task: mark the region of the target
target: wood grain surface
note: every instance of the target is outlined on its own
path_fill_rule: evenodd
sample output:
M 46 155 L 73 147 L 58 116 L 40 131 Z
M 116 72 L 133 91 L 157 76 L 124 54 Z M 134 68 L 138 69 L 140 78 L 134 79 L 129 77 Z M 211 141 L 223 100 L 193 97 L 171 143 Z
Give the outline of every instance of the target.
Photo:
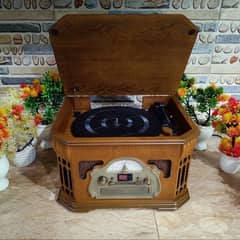
M 149 94 L 164 94 L 173 95 L 176 91 L 179 82 L 182 76 L 198 32 L 197 28 L 188 19 L 182 15 L 67 15 L 50 28 L 50 37 L 61 78 L 63 81 L 66 94 L 73 94 L 73 88 L 78 88 L 80 94 L 94 95 Z

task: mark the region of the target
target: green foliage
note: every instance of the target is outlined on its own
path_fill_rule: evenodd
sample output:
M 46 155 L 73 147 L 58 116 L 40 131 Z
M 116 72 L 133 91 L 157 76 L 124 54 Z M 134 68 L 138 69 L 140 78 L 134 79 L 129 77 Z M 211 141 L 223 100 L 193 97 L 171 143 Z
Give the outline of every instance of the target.
M 34 83 L 34 81 L 32 85 L 22 87 L 25 92 L 23 95 L 24 103 L 25 107 L 30 110 L 34 114 L 40 114 L 42 118 L 42 124 L 48 124 L 52 123 L 63 101 L 64 95 L 63 86 L 61 81 L 57 73 L 53 72 L 45 72 L 43 76 L 39 83 Z
M 217 104 L 217 100 L 220 95 L 224 93 L 222 87 L 215 87 L 215 85 L 211 85 L 205 88 L 197 88 L 194 86 L 195 82 L 195 78 L 189 78 L 184 74 L 180 82 L 178 89 L 178 97 L 180 101 L 183 105 L 188 113 L 193 119 L 196 123 L 205 126 L 209 126 L 211 123 L 211 110 L 215 108 Z M 203 116 L 204 115 L 205 120 L 199 118 Z
M 50 75 L 48 74 L 50 73 L 46 73 L 42 76 L 44 76 L 43 81 L 42 79 L 41 83 L 44 87 L 41 97 L 42 104 L 40 105 L 44 106 L 43 117 L 43 123 L 48 124 L 53 122 L 55 116 L 58 111 L 61 104 L 62 104 L 64 95 L 63 92 L 63 86 L 61 81 L 54 81 Z
M 32 114 L 34 114 L 38 113 L 38 109 L 42 102 L 41 97 L 29 97 L 25 99 L 24 102 L 25 107 L 30 110 Z

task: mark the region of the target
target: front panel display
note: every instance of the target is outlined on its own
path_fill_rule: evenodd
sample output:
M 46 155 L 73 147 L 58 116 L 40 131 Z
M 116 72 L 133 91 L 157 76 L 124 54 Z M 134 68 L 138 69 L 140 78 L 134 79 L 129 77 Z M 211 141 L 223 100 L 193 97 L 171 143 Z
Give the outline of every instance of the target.
M 161 190 L 161 186 L 159 176 L 159 170 L 155 167 L 151 168 L 151 167 L 136 159 L 132 158 L 120 158 L 110 161 L 105 167 L 101 168 L 94 169 L 91 173 L 91 178 L 89 186 L 89 192 L 92 198 L 103 199 L 109 199 L 134 198 L 152 198 L 158 195 Z

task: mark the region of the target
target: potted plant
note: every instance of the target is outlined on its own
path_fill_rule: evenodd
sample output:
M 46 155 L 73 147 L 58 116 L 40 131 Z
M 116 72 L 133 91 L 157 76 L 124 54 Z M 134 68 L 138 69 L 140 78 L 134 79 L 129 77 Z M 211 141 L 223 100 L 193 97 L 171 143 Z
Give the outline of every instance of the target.
M 34 117 L 30 112 L 25 109 L 23 104 L 13 104 L 12 107 L 11 112 L 9 116 L 8 124 L 10 131 L 10 136 L 8 142 L 8 156 L 9 160 L 12 160 L 17 167 L 23 167 L 27 166 L 32 163 L 35 159 L 36 155 L 35 142 L 34 138 L 36 137 L 37 133 L 36 123 L 35 122 Z
M 212 115 L 213 119 L 212 124 L 216 131 L 223 135 L 219 146 L 219 149 L 221 153 L 220 162 L 220 168 L 225 172 L 233 174 L 240 170 L 240 100 L 236 100 L 233 96 L 228 101 L 217 108 L 213 111 Z
M 195 122 L 199 127 L 200 131 L 200 135 L 198 139 L 197 143 L 195 147 L 196 150 L 206 150 L 207 148 L 206 140 L 213 135 L 213 129 L 211 125 L 212 120 L 211 115 L 212 110 L 216 107 L 217 103 L 220 101 L 226 100 L 228 96 L 224 94 L 222 87 L 217 87 L 214 83 L 206 87 L 207 88 L 196 87 L 194 78 L 189 78 L 184 74 L 181 80 L 177 91 L 178 97 L 180 101 L 190 116 Z
M 38 122 L 34 115 L 24 107 L 23 103 L 20 97 L 20 93 L 17 91 L 12 89 L 8 93 L 7 97 L 5 99 L 5 104 L 7 107 L 7 123 L 9 131 L 9 137 L 7 141 L 7 151 L 6 149 L 8 159 L 13 161 L 15 165 L 19 167 L 23 167 L 28 165 L 33 162 L 36 156 L 36 152 L 34 144 L 34 139 L 36 136 L 37 129 L 36 127 Z
M 64 95 L 63 86 L 59 76 L 56 72 L 50 71 L 45 73 L 44 73 L 41 79 L 35 79 L 32 84 L 28 85 L 21 85 L 21 92 L 22 90 L 21 98 L 23 99 L 26 109 L 30 110 L 32 114 L 36 115 L 37 118 L 40 123 L 38 126 L 38 136 L 44 135 L 43 132 L 46 131 L 46 127 L 49 131 L 52 121 L 53 123 L 55 116 L 59 109 L 63 101 Z M 44 149 L 50 147 L 50 142 L 46 139 L 41 141 L 40 146 L 43 146 Z
M 9 137 L 9 129 L 8 129 L 6 107 L 2 105 L 0 108 L 0 191 L 1 191 L 5 190 L 8 186 L 9 185 L 9 181 L 6 176 L 9 170 L 9 164 L 8 160 L 6 156 L 7 144 L 7 140 Z

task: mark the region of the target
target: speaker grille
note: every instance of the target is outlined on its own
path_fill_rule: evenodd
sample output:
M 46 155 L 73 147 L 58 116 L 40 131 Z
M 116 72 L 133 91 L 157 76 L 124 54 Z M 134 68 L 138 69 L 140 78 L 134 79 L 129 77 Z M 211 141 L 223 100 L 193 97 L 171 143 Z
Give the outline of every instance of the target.
M 68 161 L 64 159 L 59 156 L 58 157 L 58 162 L 60 174 L 61 186 L 61 188 L 64 192 L 73 197 L 72 177 L 71 174 L 71 165 Z
M 100 191 L 99 198 L 140 198 L 147 198 L 152 197 L 150 193 L 150 188 L 147 186 L 117 186 L 115 187 L 104 187 L 100 188 Z
M 190 163 L 191 157 L 189 154 L 188 156 L 181 160 L 180 163 L 178 174 L 177 185 L 176 195 L 180 195 L 181 193 L 186 191 L 187 187 L 187 183 L 189 167 Z

